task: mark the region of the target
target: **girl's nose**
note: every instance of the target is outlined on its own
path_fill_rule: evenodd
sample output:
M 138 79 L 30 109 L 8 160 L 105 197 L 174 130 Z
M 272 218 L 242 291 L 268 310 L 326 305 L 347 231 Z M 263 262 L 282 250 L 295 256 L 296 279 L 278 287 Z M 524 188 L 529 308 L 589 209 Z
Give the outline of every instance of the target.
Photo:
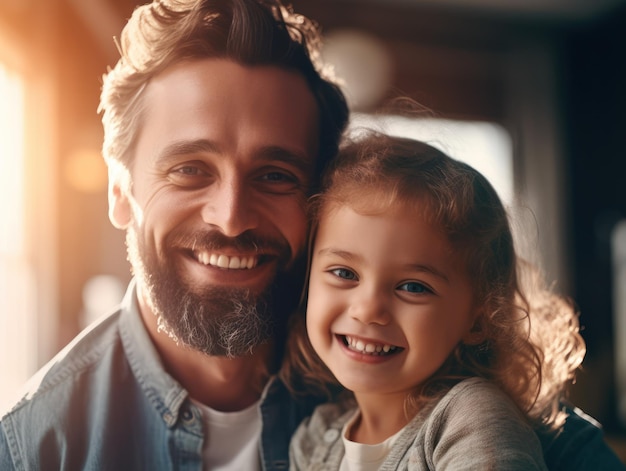
M 369 294 L 355 296 L 355 300 L 350 307 L 350 313 L 351 317 L 364 324 L 375 324 L 384 325 L 388 324 L 391 318 L 390 301 L 386 295 L 377 291 L 372 290 Z

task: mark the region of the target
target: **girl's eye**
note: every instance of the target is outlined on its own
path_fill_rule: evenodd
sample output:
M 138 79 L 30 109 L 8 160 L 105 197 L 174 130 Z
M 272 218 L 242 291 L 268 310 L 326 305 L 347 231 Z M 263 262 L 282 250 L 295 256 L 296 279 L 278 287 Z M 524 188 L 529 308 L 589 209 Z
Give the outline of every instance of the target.
M 337 268 L 330 271 L 332 274 L 339 278 L 352 281 L 353 280 L 357 280 L 357 276 L 356 275 L 353 271 L 343 268 Z
M 402 291 L 406 291 L 413 294 L 421 294 L 432 293 L 432 290 L 422 283 L 416 282 L 406 282 L 396 288 Z

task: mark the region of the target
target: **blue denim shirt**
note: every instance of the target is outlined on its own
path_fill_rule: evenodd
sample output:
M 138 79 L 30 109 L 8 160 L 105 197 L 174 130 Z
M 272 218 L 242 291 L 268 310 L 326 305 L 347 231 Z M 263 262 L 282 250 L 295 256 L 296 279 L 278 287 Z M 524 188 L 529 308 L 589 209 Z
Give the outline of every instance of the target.
M 165 371 L 141 320 L 137 305 L 134 283 L 132 283 L 119 309 L 82 333 L 28 382 L 24 397 L 0 422 L 0 470 L 173 470 L 202 470 L 202 447 L 204 438 L 200 412 L 190 401 L 187 391 Z M 264 470 L 284 470 L 288 468 L 288 446 L 291 435 L 303 417 L 308 414 L 313 406 L 294 402 L 281 382 L 275 379 L 266 389 L 260 405 L 263 424 L 260 455 Z
M 158 355 L 146 331 L 138 311 L 134 283 L 131 284 L 118 310 L 84 331 L 29 381 L 22 399 L 0 421 L 0 470 L 202 470 L 201 452 L 204 436 L 199 412 L 189 399 L 187 391 L 165 372 Z M 546 463 L 551 470 L 575 471 L 622 470 L 626 469 L 604 441 L 602 430 L 587 417 L 571 412 L 564 429 L 560 434 L 540 434 Z M 260 455 L 264 470 L 284 470 L 288 468 L 288 450 L 290 438 L 302 419 L 311 413 L 318 401 L 296 402 L 281 382 L 275 379 L 266 389 L 260 405 L 263 424 Z

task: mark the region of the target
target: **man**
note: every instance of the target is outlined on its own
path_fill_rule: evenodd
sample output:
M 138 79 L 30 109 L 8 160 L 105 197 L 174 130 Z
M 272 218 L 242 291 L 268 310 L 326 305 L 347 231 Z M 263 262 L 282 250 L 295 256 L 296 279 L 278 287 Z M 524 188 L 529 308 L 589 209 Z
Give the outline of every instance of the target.
M 128 256 L 135 278 L 118 312 L 77 338 L 40 373 L 28 396 L 2 420 L 0 438 L 0 469 L 203 469 L 286 469 L 288 440 L 301 415 L 281 383 L 269 380 L 279 364 L 281 345 L 272 339 L 285 339 L 286 315 L 296 307 L 303 282 L 307 200 L 326 161 L 334 155 L 349 112 L 340 90 L 317 67 L 318 32 L 310 21 L 281 8 L 278 3 L 247 0 L 165 1 L 142 6 L 135 11 L 121 37 L 122 58 L 104 78 L 101 106 L 105 135 L 103 152 L 109 168 L 109 215 L 113 224 L 127 233 Z
M 292 14 L 273 1 L 241 0 L 162 0 L 136 9 L 121 38 L 122 59 L 105 77 L 101 102 L 105 132 L 104 153 L 109 169 L 109 215 L 113 224 L 127 233 L 128 255 L 135 277 L 118 311 L 84 332 L 32 379 L 27 395 L 0 421 L 0 470 L 9 469 L 266 469 L 287 469 L 289 436 L 314 402 L 300 403 L 290 396 L 282 383 L 272 378 L 280 363 L 287 315 L 295 307 L 302 287 L 306 228 L 305 200 L 313 191 L 326 161 L 334 155 L 348 115 L 344 97 L 317 65 L 317 31 L 308 19 Z M 592 437 L 602 437 L 588 422 L 583 422 Z

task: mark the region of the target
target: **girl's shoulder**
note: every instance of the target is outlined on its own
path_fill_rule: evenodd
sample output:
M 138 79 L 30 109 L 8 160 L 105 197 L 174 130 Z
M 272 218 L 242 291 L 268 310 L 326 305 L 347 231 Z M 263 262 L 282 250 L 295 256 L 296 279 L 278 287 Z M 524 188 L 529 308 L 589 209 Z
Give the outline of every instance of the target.
M 541 446 L 538 438 L 527 419 L 508 395 L 493 382 L 480 378 L 470 378 L 457 383 L 442 397 L 429 414 L 418 423 L 412 448 L 415 454 L 427 461 L 433 461 L 436 469 L 472 469 L 545 470 Z
M 481 377 L 471 377 L 463 380 L 454 385 L 448 392 L 446 396 L 454 397 L 465 394 L 476 392 L 482 392 L 489 395 L 502 396 L 508 397 L 504 391 L 494 382 Z
M 511 397 L 506 394 L 496 383 L 483 378 L 474 377 L 463 380 L 452 387 L 430 410 L 424 420 L 437 427 L 462 427 L 493 426 L 497 424 L 507 424 L 513 427 L 522 427 L 531 433 L 532 428 L 527 417 L 517 406 Z
M 495 382 L 479 377 L 472 377 L 459 382 L 455 385 L 441 398 L 436 407 L 438 409 L 447 409 L 451 408 L 457 411 L 468 407 L 473 409 L 482 408 L 487 411 L 492 410 L 501 409 L 509 412 L 516 416 L 522 415 L 512 398 L 505 393 Z

